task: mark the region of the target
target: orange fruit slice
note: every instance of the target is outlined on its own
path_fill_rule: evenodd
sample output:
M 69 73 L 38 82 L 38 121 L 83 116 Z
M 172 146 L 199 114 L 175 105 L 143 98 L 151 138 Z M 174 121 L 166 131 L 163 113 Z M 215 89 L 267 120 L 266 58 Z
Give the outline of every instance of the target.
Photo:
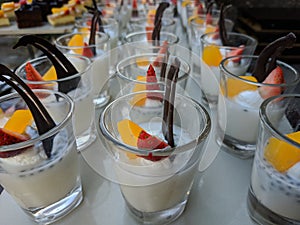
M 118 129 L 118 131 L 123 142 L 128 145 L 130 146 L 137 147 L 137 143 L 139 135 L 143 130 L 140 126 L 128 119 L 124 119 L 124 120 L 119 121 L 117 125 Z
M 203 61 L 209 66 L 215 66 L 215 67 L 219 66 L 220 63 L 223 58 L 221 53 L 218 47 L 219 46 L 211 45 L 207 45 L 209 46 L 205 46 L 203 50 L 202 57 Z
M 52 80 L 57 80 L 57 76 L 56 71 L 54 66 L 51 66 L 47 72 L 43 75 L 43 79 L 47 81 Z
M 68 43 L 68 46 L 72 48 L 73 51 L 77 54 L 78 54 L 82 55 L 83 50 L 84 49 L 79 47 L 81 47 L 85 46 L 84 45 L 84 41 L 83 36 L 79 34 L 75 34 L 75 36 L 74 34 Z M 78 47 L 78 48 L 74 48 L 77 47 Z
M 277 170 L 280 172 L 285 172 L 295 164 L 300 161 L 300 152 L 299 148 L 296 147 L 291 145 L 290 144 L 272 137 L 273 138 L 270 138 L 268 143 L 265 149 L 264 154 L 265 159 Z M 294 141 L 300 143 L 300 131 L 292 133 L 285 135 Z
M 140 93 L 142 94 L 134 95 L 134 96 L 131 101 L 131 104 L 135 106 L 141 106 L 145 105 L 146 97 L 147 99 L 146 93 Z M 138 83 L 134 85 L 133 92 L 145 91 L 146 89 L 146 84 Z M 146 83 L 146 77 L 144 76 L 137 76 L 136 80 L 144 82 Z
M 31 125 L 33 121 L 33 118 L 30 110 L 20 109 L 21 110 L 16 110 L 4 126 L 4 128 L 10 131 L 17 132 L 15 133 L 23 134 L 25 131 L 27 126 Z
M 231 98 L 235 96 L 244 91 L 251 90 L 251 91 L 255 91 L 257 88 L 257 86 L 250 84 L 244 82 L 240 80 L 232 78 L 229 78 L 227 81 L 227 97 L 231 97 Z M 257 82 L 257 80 L 255 77 L 251 76 L 239 76 L 242 78 L 250 81 Z

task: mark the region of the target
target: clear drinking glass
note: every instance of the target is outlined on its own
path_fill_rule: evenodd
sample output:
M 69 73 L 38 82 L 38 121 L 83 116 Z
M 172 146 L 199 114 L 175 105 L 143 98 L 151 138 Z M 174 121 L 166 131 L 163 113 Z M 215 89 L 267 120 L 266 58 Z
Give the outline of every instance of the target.
M 68 59 L 74 66 L 77 69 L 78 73 L 71 76 L 65 78 L 57 79 L 57 77 L 54 77 L 49 80 L 42 80 L 36 81 L 28 80 L 26 76 L 26 66 L 28 62 L 43 76 L 50 70 L 54 68 L 52 62 L 45 56 L 34 59 L 26 62 L 17 68 L 16 74 L 22 78 L 25 83 L 36 88 L 43 88 L 61 91 L 59 87 L 73 84 L 75 80 L 79 79 L 80 81 L 76 86 L 69 90 L 67 94 L 71 97 L 75 104 L 74 116 L 73 120 L 74 126 L 77 145 L 79 150 L 81 150 L 85 148 L 96 139 L 94 125 L 93 123 L 95 110 L 93 102 L 94 94 L 93 95 L 92 76 L 91 61 L 86 57 L 78 55 L 73 55 L 71 54 L 66 56 Z
M 0 107 L 2 112 L 1 121 L 1 127 L 12 132 L 26 133 L 32 137 L 28 140 L 14 144 L 0 146 L 0 183 L 30 218 L 39 224 L 49 224 L 61 218 L 77 207 L 83 199 L 80 176 L 79 160 L 76 147 L 75 137 L 73 131 L 72 118 L 74 110 L 74 103 L 68 96 L 62 93 L 49 90 L 33 90 L 38 97 L 57 125 L 52 129 L 42 135 L 38 135 L 35 123 L 24 114 L 29 110 L 23 99 L 16 93 L 3 96 L 0 99 Z M 43 142 L 53 138 L 53 144 L 50 158 L 44 153 Z M 10 120 L 17 112 L 22 121 Z M 19 130 L 24 125 L 24 131 L 17 131 L 13 129 Z
M 227 37 L 229 44 L 225 46 L 223 45 L 218 32 L 203 34 L 200 39 L 201 43 L 201 50 L 200 55 L 202 59 L 201 72 L 201 85 L 202 95 L 204 103 L 209 103 L 216 104 L 218 99 L 219 86 L 220 74 L 219 66 L 222 59 L 228 57 L 231 52 L 241 48 L 242 50 L 241 54 L 246 55 L 252 55 L 257 45 L 257 41 L 253 38 L 247 35 L 239 33 L 231 32 L 227 32 Z
M 55 44 L 58 49 L 65 54 L 77 54 L 87 56 L 92 62 L 92 85 L 94 97 L 94 103 L 97 107 L 99 100 L 97 97 L 100 90 L 109 77 L 110 69 L 109 62 L 110 64 L 110 57 L 106 53 L 110 50 L 110 46 L 109 37 L 107 34 L 100 32 L 96 32 L 95 44 L 89 44 L 90 32 L 86 31 L 87 32 L 75 32 L 70 34 L 66 34 L 59 37 L 55 40 Z M 83 38 L 83 42 L 86 43 L 83 47 L 81 43 L 69 45 L 70 41 L 75 35 Z M 96 52 L 90 55 L 85 54 L 85 52 L 89 51 L 94 48 Z
M 277 65 L 282 69 L 285 83 L 279 84 L 269 84 L 257 82 L 254 71 L 258 56 L 248 56 L 240 56 L 230 57 L 223 60 L 220 65 L 221 72 L 220 89 L 219 95 L 225 100 L 223 101 L 219 101 L 217 106 L 218 110 L 217 114 L 218 122 L 218 131 L 222 138 L 217 140 L 225 148 L 225 150 L 234 155 L 243 158 L 248 158 L 253 156 L 255 152 L 259 125 L 259 109 L 260 105 L 267 96 L 262 95 L 260 91 L 268 89 L 273 96 L 275 91 L 279 90 L 282 93 L 289 93 L 293 92 L 297 84 L 300 80 L 299 75 L 294 68 L 287 64 L 277 60 Z
M 279 224 L 300 224 L 300 216 L 299 212 L 300 208 L 300 139 L 299 123 L 300 119 L 300 94 L 285 94 L 272 97 L 264 101 L 261 105 L 259 113 L 260 121 L 260 126 L 258 138 L 257 149 L 254 160 L 251 179 L 251 183 L 248 195 L 248 210 L 250 215 L 253 220 L 260 224 L 272 225 Z
M 211 129 L 211 123 L 209 115 L 202 106 L 190 98 L 176 94 L 174 106 L 174 126 L 175 147 L 162 149 L 150 150 L 135 147 L 124 143 L 121 138 L 124 132 L 135 137 L 136 130 L 130 128 L 122 130 L 118 128 L 119 122 L 128 119 L 142 127 L 145 131 L 161 138 L 163 137 L 161 129 L 163 110 L 163 103 L 159 100 L 154 104 L 147 104 L 143 106 L 136 105 L 135 99 L 140 99 L 150 95 L 157 96 L 157 95 L 164 96 L 164 93 L 160 91 L 144 91 L 146 92 L 133 93 L 120 97 L 107 106 L 101 115 L 100 122 L 100 128 L 101 132 L 100 136 L 103 140 L 107 151 L 113 161 L 113 168 L 117 176 L 116 182 L 120 183 L 120 188 L 128 209 L 133 216 L 138 220 L 147 224 L 166 224 L 178 218 L 185 208 L 189 195 L 193 181 L 197 171 L 198 165 L 206 146 L 206 141 Z M 163 157 L 158 160 L 150 160 L 146 157 Z

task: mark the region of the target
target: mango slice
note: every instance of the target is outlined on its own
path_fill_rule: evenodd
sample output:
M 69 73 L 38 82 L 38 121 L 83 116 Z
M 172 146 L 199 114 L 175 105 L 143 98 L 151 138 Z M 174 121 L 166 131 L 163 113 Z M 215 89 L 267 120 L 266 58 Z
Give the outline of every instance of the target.
M 74 48 L 76 47 L 83 47 L 84 45 L 84 40 L 83 36 L 79 34 L 74 34 L 76 35 L 73 35 L 68 44 L 69 47 L 73 47 L 74 49 L 72 50 L 77 54 L 83 55 L 82 54 L 83 50 L 83 48 Z
M 280 172 L 285 172 L 295 164 L 300 161 L 300 152 L 299 148 L 298 148 L 278 139 L 274 138 L 270 138 L 268 143 L 265 149 L 264 154 L 265 159 L 277 170 Z M 300 143 L 300 131 L 292 133 L 285 135 L 294 141 Z
M 26 127 L 32 124 L 33 118 L 31 113 L 30 110 L 20 109 L 21 110 L 16 110 L 10 118 L 6 123 L 4 127 L 5 129 L 22 134 L 25 132 Z
M 149 66 L 150 62 L 149 61 L 146 57 L 140 57 L 136 59 L 136 65 L 140 67 L 144 67 Z
M 131 101 L 131 104 L 137 106 L 141 106 L 145 105 L 146 97 L 146 93 L 141 93 L 143 94 L 135 95 L 134 96 Z M 145 91 L 146 89 L 146 84 L 138 83 L 134 85 L 133 92 Z M 137 76 L 137 78 L 135 78 L 139 81 L 146 82 L 146 77 L 144 76 Z
M 52 80 L 57 80 L 57 76 L 56 71 L 54 66 L 51 66 L 47 72 L 43 75 L 43 79 L 47 81 Z
M 230 77 L 227 81 L 227 97 L 229 97 L 231 98 L 235 96 L 244 91 L 250 90 L 251 91 L 255 91 L 257 88 L 257 86 L 249 84 L 246 83 L 237 79 L 231 78 Z M 250 81 L 257 82 L 257 79 L 253 76 L 239 76 L 242 78 Z
M 213 45 L 209 45 L 204 47 L 203 52 L 202 58 L 205 63 L 209 66 L 213 66 L 218 67 L 223 58 L 221 53 L 218 47 L 218 46 Z
M 124 120 L 119 121 L 117 125 L 119 134 L 120 134 L 122 141 L 126 144 L 130 146 L 137 147 L 137 143 L 139 135 L 143 130 L 140 126 L 128 119 L 124 119 Z

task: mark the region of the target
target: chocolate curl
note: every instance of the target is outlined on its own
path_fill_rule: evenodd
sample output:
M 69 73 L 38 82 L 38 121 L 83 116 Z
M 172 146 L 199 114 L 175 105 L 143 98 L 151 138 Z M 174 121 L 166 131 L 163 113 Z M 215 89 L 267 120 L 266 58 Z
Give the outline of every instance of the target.
M 256 78 L 258 82 L 263 82 L 268 75 L 276 66 L 276 61 L 277 57 L 281 55 L 283 51 L 287 48 L 292 48 L 295 42 L 296 42 L 296 38 L 295 34 L 291 32 L 292 33 L 290 33 L 283 37 L 279 38 L 266 46 L 261 52 L 256 62 L 253 74 Z
M 52 44 L 46 40 L 34 35 L 26 35 L 22 37 L 18 40 L 18 42 L 13 46 L 13 50 L 21 46 L 26 46 L 30 44 L 41 50 L 50 60 L 54 66 L 57 74 L 58 79 L 62 79 L 73 75 L 78 73 L 78 72 L 71 62 L 67 59 L 65 55 L 60 51 Z M 80 77 L 77 77 L 73 79 L 65 82 L 59 82 L 58 90 L 61 92 L 66 93 L 70 92 L 72 90 L 76 89 L 80 81 Z
M 165 138 L 170 146 L 173 147 L 175 146 L 174 140 L 173 127 L 174 107 L 175 96 L 176 90 L 176 85 L 178 77 L 180 65 L 180 61 L 176 58 L 175 58 L 174 62 L 171 66 L 167 76 L 166 85 L 164 104 L 163 115 L 162 131 Z
M 224 16 L 225 10 L 224 4 L 222 4 L 221 7 L 220 11 L 219 26 L 219 32 L 221 41 L 223 46 L 228 46 L 229 44 L 228 38 L 227 37 L 227 33 L 225 25 L 225 20 Z
M 17 91 L 22 98 L 23 98 L 31 112 L 38 130 L 39 136 L 47 132 L 51 129 L 55 127 L 56 125 L 54 121 L 51 117 L 46 109 L 37 97 L 28 86 L 24 83 L 20 77 L 19 77 L 4 65 L 0 64 L 0 80 L 5 82 Z M 46 154 L 48 158 L 50 158 L 53 144 L 53 137 L 43 140 L 43 146 Z M 15 82 L 5 77 L 5 75 L 13 79 Z M 26 91 L 24 91 L 15 83 L 17 83 Z
M 165 79 L 166 72 L 167 66 L 167 64 L 169 57 L 170 54 L 168 50 L 167 51 L 166 53 L 165 53 L 161 67 L 160 78 L 161 81 L 164 81 Z
M 159 41 L 160 39 L 160 32 L 162 24 L 162 17 L 164 12 L 166 8 L 168 8 L 170 4 L 167 2 L 161 2 L 158 7 L 156 11 L 154 23 L 155 26 L 152 33 L 152 40 L 156 40 Z

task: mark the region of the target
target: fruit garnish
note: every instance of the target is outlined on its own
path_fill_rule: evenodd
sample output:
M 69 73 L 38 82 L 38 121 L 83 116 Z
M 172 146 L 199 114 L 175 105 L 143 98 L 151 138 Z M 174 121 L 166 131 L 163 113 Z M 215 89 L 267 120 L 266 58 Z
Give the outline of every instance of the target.
M 244 51 L 245 46 L 243 45 L 242 45 L 234 49 L 232 49 L 229 53 L 228 52 L 226 57 L 229 57 L 242 55 L 242 54 Z M 235 63 L 239 63 L 241 58 L 240 57 L 236 57 L 230 60 Z
M 29 81 L 44 81 L 43 77 L 40 74 L 32 65 L 30 62 L 27 62 L 25 66 L 26 75 L 26 79 Z M 49 87 L 45 84 L 28 84 L 29 87 L 33 89 L 46 89 Z
M 87 57 L 90 58 L 94 57 L 94 55 L 90 47 L 88 47 L 88 44 L 84 42 L 84 47 L 82 53 L 82 55 Z
M 31 44 L 42 51 L 49 59 L 52 63 L 55 68 L 57 75 L 57 79 L 62 79 L 73 75 L 78 73 L 78 72 L 74 65 L 68 60 L 64 54 L 60 51 L 51 43 L 49 41 L 34 35 L 25 35 L 18 40 L 17 44 L 13 46 L 13 50 L 14 49 L 21 46 L 26 46 L 29 44 Z M 68 81 L 69 82 L 59 82 L 58 90 L 63 93 L 67 93 L 76 88 L 77 88 L 81 78 L 78 76 L 73 79 Z
M 147 133 L 146 131 L 142 130 L 139 135 L 138 138 L 137 147 L 143 149 L 152 150 L 159 149 L 163 149 L 169 146 L 167 143 L 156 137 Z M 166 157 L 164 156 L 153 156 L 152 152 L 151 154 L 150 152 L 149 155 L 145 156 L 144 155 L 140 155 L 140 157 L 142 157 L 148 160 L 154 161 L 158 161 Z
M 276 60 L 282 53 L 286 48 L 292 48 L 294 44 L 296 41 L 296 37 L 294 33 L 289 33 L 289 34 L 283 37 L 277 39 L 271 43 L 266 46 L 261 52 L 256 62 L 253 74 L 257 77 L 258 82 L 263 82 L 266 78 L 276 67 Z
M 57 76 L 56 71 L 54 66 L 51 66 L 48 70 L 43 76 L 42 78 L 46 81 L 55 80 L 57 80 Z
M 132 12 L 131 16 L 134 17 L 138 17 L 138 11 L 137 0 L 133 0 L 132 3 Z
M 68 43 L 68 47 L 74 48 L 73 51 L 77 54 L 78 54 L 82 55 L 83 49 L 84 48 L 79 48 L 84 46 L 84 40 L 83 36 L 79 34 L 75 34 L 75 36 L 74 34 Z
M 149 60 L 145 57 L 140 57 L 136 59 L 136 62 L 137 66 L 142 67 L 148 66 L 149 64 Z
M 149 134 L 145 131 L 138 125 L 132 121 L 127 119 L 126 119 L 119 121 L 117 125 L 119 133 L 123 142 L 128 145 L 131 146 L 143 149 L 153 150 L 156 149 L 162 149 L 168 146 L 168 144 L 156 137 Z M 154 156 L 151 154 L 147 155 L 149 156 L 139 156 L 149 160 L 156 161 L 162 159 L 162 157 Z
M 202 57 L 203 61 L 209 66 L 211 66 L 218 67 L 223 58 L 221 53 L 218 47 L 219 46 L 211 45 L 207 45 L 209 46 L 205 46 L 203 50 Z
M 268 142 L 265 149 L 264 154 L 265 159 L 277 170 L 280 172 L 285 172 L 295 164 L 300 161 L 300 151 L 297 147 L 285 142 L 272 137 L 271 137 Z M 285 135 L 294 141 L 298 143 L 300 143 L 300 131 L 296 132 L 295 132 Z
M 165 40 L 162 44 L 162 46 L 161 46 L 159 51 L 158 54 L 157 58 L 154 60 L 153 65 L 153 66 L 158 67 L 162 64 L 164 56 L 164 54 L 167 54 L 168 48 L 169 45 L 167 40 Z
M 28 126 L 32 124 L 33 120 L 33 118 L 30 110 L 26 109 L 18 109 L 20 110 L 16 110 L 4 126 L 4 129 L 21 134 L 23 134 Z
M 147 82 L 146 86 L 146 90 L 160 90 L 159 84 L 157 82 L 156 74 L 154 69 L 152 65 L 150 64 L 148 69 L 147 71 L 146 82 Z M 159 93 L 150 93 L 152 94 L 147 93 L 147 98 L 152 99 L 158 100 L 162 100 L 163 98 L 161 94 Z M 150 83 L 152 84 L 149 84 Z
M 147 96 L 146 95 L 145 93 L 142 93 L 138 95 L 134 95 L 134 96 L 131 101 L 131 104 L 135 106 L 144 106 L 146 101 Z M 133 92 L 138 92 L 147 90 L 146 89 L 146 84 L 143 83 L 137 83 L 134 85 Z M 146 76 L 137 76 L 136 80 L 141 82 L 145 82 L 146 83 Z
M 265 84 L 281 84 L 285 82 L 284 79 L 283 72 L 281 68 L 282 67 L 277 66 L 267 77 L 263 82 Z M 282 91 L 282 87 L 260 86 L 262 87 L 259 87 L 259 92 L 262 98 L 265 99 L 273 96 L 280 95 Z
M 28 87 L 20 77 L 19 77 L 8 68 L 0 63 L 0 80 L 5 82 L 9 85 L 14 88 L 23 99 L 27 105 L 31 112 L 35 122 L 39 134 L 41 135 L 47 132 L 55 127 L 56 125 L 54 121 L 46 109 L 35 94 L 32 91 L 29 86 Z M 52 136 L 42 141 L 45 153 L 47 157 L 51 157 L 51 153 L 53 144 L 53 140 L 54 136 Z M 5 76 L 8 76 L 12 79 L 9 79 Z
M 238 79 L 230 78 L 227 80 L 226 86 L 227 84 L 227 97 L 229 97 L 231 98 L 235 96 L 244 91 L 253 91 L 257 90 L 257 86 L 250 84 L 249 84 Z M 255 82 L 257 82 L 256 78 L 252 76 L 240 76 L 240 78 L 244 78 L 243 79 Z M 224 89 L 223 92 L 224 94 Z
M 3 128 L 0 128 L 0 146 L 16 144 L 17 143 L 23 142 L 29 140 L 29 137 L 25 135 L 20 134 L 16 132 L 11 131 Z M 20 149 L 20 150 L 1 152 L 0 153 L 0 158 L 6 158 L 15 156 L 26 150 L 27 149 Z

